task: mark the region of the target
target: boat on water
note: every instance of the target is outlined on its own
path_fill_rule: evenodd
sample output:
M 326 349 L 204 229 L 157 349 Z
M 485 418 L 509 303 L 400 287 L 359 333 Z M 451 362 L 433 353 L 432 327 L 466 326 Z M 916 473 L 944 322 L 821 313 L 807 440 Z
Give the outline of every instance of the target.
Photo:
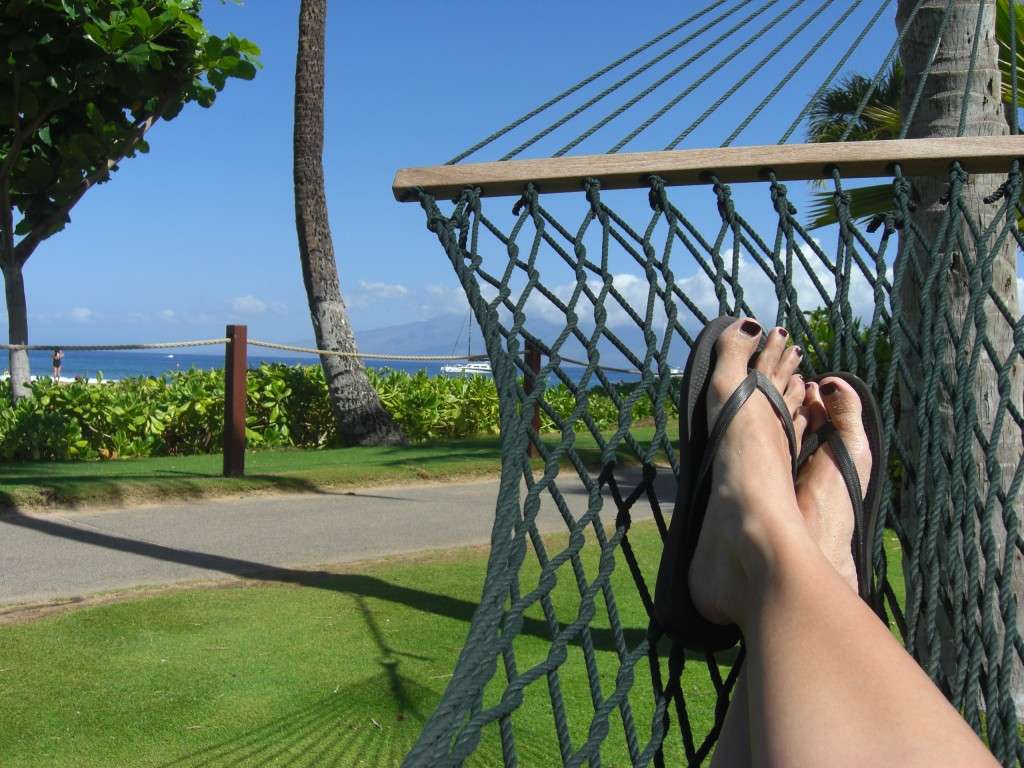
M 442 375 L 459 377 L 472 376 L 492 376 L 492 371 L 489 361 L 483 360 L 473 360 L 471 341 L 472 341 L 472 314 L 468 311 L 465 326 L 467 341 L 466 362 L 443 365 L 440 369 Z M 462 329 L 454 342 L 452 351 L 453 355 L 461 339 Z
M 466 376 L 481 375 L 492 376 L 492 370 L 489 362 L 483 361 L 476 361 L 457 364 L 443 365 L 440 370 L 442 374 L 450 376 Z

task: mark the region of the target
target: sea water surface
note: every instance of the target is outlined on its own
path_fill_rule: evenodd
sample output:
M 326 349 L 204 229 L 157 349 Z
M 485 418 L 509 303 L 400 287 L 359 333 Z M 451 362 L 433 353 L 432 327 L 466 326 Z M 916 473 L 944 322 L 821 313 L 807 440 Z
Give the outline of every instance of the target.
M 115 380 L 145 376 L 161 376 L 178 370 L 186 371 L 192 368 L 203 370 L 223 369 L 224 365 L 224 354 L 208 354 L 191 352 L 101 351 L 73 351 L 65 351 L 61 374 L 62 379 L 68 380 L 77 378 Z M 386 368 L 412 373 L 422 370 L 429 376 L 439 376 L 444 362 L 382 361 L 365 361 L 367 367 L 378 369 Z M 263 363 L 281 363 L 289 365 L 319 365 L 319 359 L 311 355 L 294 357 L 254 354 L 251 350 L 248 356 L 248 366 L 253 369 Z M 52 374 L 51 351 L 29 351 L 32 376 L 48 376 Z M 636 375 L 607 372 L 611 381 L 632 381 L 638 379 Z M 564 369 L 572 379 L 578 380 L 584 371 L 582 367 L 568 366 Z M 8 369 L 6 354 L 0 358 L 0 374 L 6 376 Z

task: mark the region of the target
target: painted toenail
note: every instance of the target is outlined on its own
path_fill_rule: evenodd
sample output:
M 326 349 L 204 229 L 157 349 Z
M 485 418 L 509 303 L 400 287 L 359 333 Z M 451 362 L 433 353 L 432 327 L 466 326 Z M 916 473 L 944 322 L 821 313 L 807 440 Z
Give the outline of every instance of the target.
M 759 324 L 752 320 L 746 320 L 740 327 L 741 332 L 750 337 L 757 337 L 761 332 L 761 328 Z
M 794 352 L 798 357 L 802 357 L 804 353 L 803 349 L 799 346 L 795 346 L 794 348 Z
M 834 395 L 838 388 L 836 384 L 832 382 L 824 383 L 820 388 L 821 394 L 825 396 L 829 396 Z
M 789 335 L 787 330 L 783 328 L 779 328 L 778 331 L 779 335 L 784 338 L 788 336 Z

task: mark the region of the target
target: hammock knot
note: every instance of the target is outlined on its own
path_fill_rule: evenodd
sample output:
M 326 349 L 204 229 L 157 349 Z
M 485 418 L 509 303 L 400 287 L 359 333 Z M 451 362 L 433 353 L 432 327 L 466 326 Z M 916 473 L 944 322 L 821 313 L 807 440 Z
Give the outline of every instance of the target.
M 895 176 L 893 184 L 893 196 L 896 207 L 892 225 L 897 230 L 902 230 L 906 224 L 907 214 L 917 209 L 912 197 L 912 187 L 909 181 L 902 174 L 898 165 L 895 170 Z
M 603 209 L 600 197 L 600 183 L 598 179 L 594 178 L 588 178 L 584 180 L 584 189 L 593 214 L 599 220 L 603 222 L 606 217 L 606 213 Z
M 1011 167 L 1006 179 L 994 192 L 982 199 L 987 204 L 993 204 L 1004 198 L 1013 200 L 1012 199 L 1019 194 L 1021 183 L 1021 174 L 1018 162 L 1014 162 Z
M 953 163 L 949 173 L 949 187 L 943 195 L 939 198 L 939 202 L 944 205 L 949 205 L 952 201 L 960 198 L 960 191 L 963 185 L 967 182 L 968 176 L 958 161 Z
M 771 183 L 770 188 L 771 198 L 775 209 L 781 218 L 784 220 L 797 213 L 797 209 L 788 198 L 788 188 L 783 184 L 777 181 L 773 171 L 770 175 Z
M 667 211 L 670 205 L 668 201 L 665 184 L 664 180 L 654 174 L 647 178 L 650 188 L 648 196 L 649 203 L 652 210 L 659 211 Z
M 528 207 L 531 212 L 536 211 L 538 206 L 538 191 L 536 187 L 533 183 L 529 183 L 520 198 L 514 204 L 512 210 L 513 215 L 518 216 L 524 207 Z
M 879 228 L 884 226 L 883 233 L 887 236 L 891 235 L 902 226 L 902 223 L 897 227 L 897 218 L 892 211 L 883 214 L 877 214 L 871 217 L 865 229 L 870 233 L 875 233 Z
M 713 181 L 713 187 L 717 200 L 718 211 L 723 219 L 731 224 L 735 219 L 736 213 L 734 203 L 731 196 L 731 188 L 726 184 L 722 184 L 716 177 L 712 177 Z

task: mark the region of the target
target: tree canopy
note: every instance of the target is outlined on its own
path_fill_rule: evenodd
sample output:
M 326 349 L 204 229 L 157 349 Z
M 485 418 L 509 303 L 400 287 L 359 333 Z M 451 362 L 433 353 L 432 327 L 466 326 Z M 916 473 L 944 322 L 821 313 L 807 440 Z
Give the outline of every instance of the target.
M 173 119 L 190 101 L 209 108 L 229 77 L 251 79 L 256 75 L 258 46 L 234 35 L 220 37 L 209 34 L 199 17 L 200 0 L 4 0 L 0 12 L 0 78 L 0 210 L 0 260 L 23 264 L 40 242 L 68 224 L 70 210 L 91 186 L 105 181 L 121 160 L 149 150 L 144 134 L 160 119 Z

